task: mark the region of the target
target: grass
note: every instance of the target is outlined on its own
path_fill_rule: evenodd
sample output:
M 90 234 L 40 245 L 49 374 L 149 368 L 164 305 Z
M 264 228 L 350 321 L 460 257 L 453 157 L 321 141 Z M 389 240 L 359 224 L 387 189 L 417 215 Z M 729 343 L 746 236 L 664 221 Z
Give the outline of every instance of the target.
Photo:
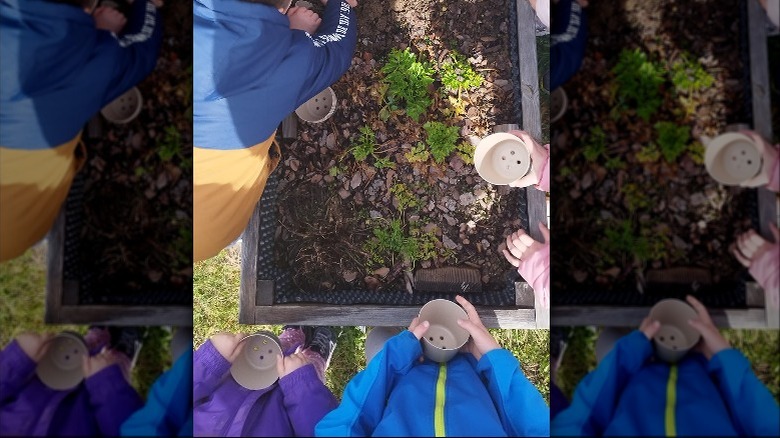
M 53 333 L 69 330 L 84 334 L 89 326 L 83 325 L 50 325 L 43 322 L 45 305 L 46 251 L 45 245 L 37 245 L 15 259 L 0 264 L 0 342 L 3 347 L 22 332 Z M 170 367 L 171 361 L 168 345 L 170 335 L 165 328 L 150 328 L 131 376 L 132 385 L 144 399 L 155 379 L 165 370 Z
M 194 271 L 194 344 L 196 348 L 203 344 L 212 334 L 222 331 L 234 333 L 268 330 L 278 334 L 283 330 L 281 325 L 238 325 L 238 307 L 240 268 L 240 255 L 234 246 L 223 251 L 214 258 L 195 264 Z M 520 362 L 523 370 L 528 378 L 539 390 L 549 404 L 549 330 L 512 330 L 490 329 L 492 334 L 499 344 L 513 352 Z M 341 327 L 338 343 L 326 374 L 326 384 L 335 395 L 340 398 L 345 387 L 352 377 L 365 368 L 365 333 L 362 327 Z
M 765 384 L 776 400 L 780 400 L 780 354 L 777 349 L 779 334 L 778 330 L 746 330 L 722 329 L 721 333 L 731 344 L 735 348 L 742 352 L 748 359 L 759 380 Z M 575 327 L 570 335 L 565 353 L 555 382 L 570 400 L 577 385 L 585 375 L 596 368 L 595 345 L 597 334 L 593 327 Z

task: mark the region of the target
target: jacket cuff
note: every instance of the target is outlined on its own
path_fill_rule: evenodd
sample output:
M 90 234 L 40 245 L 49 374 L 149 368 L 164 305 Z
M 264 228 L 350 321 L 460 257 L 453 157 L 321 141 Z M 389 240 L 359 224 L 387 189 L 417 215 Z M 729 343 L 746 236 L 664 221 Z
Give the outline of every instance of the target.
M 710 373 L 714 373 L 728 370 L 729 374 L 746 367 L 750 369 L 750 364 L 747 358 L 738 350 L 734 348 L 727 348 L 713 355 L 707 365 L 707 371 Z
M 231 363 L 220 354 L 213 345 L 210 339 L 194 352 L 195 356 L 193 362 L 199 364 L 209 372 L 221 376 L 229 371 Z
M 284 393 L 289 395 L 298 391 L 308 392 L 309 389 L 316 386 L 324 386 L 318 376 L 314 365 L 310 364 L 306 364 L 287 375 L 279 379 L 279 385 L 283 392 Z
M 549 145 L 546 145 L 545 148 L 547 152 L 547 157 L 540 170 L 540 180 L 535 187 L 537 189 L 546 192 L 550 192 L 550 180 L 549 149 Z
M 90 394 L 94 397 L 98 397 L 102 399 L 110 399 L 116 396 L 118 392 L 128 390 L 135 391 L 126 380 L 118 364 L 113 364 L 85 379 L 85 384 Z
M 20 375 L 28 375 L 33 373 L 37 365 L 38 364 L 22 350 L 16 339 L 14 339 L 3 352 L 2 356 L 3 360 L 3 367 L 12 370 Z
M 519 362 L 511 352 L 503 348 L 499 348 L 490 351 L 482 355 L 480 359 L 477 363 L 476 369 L 478 373 L 483 373 L 486 371 L 499 365 L 504 365 L 519 366 Z
M 752 261 L 749 269 L 749 273 L 761 286 L 764 290 L 767 300 L 771 305 L 770 307 L 776 309 L 780 308 L 780 290 L 780 268 L 777 267 L 780 260 L 780 243 L 776 242 L 758 258 Z

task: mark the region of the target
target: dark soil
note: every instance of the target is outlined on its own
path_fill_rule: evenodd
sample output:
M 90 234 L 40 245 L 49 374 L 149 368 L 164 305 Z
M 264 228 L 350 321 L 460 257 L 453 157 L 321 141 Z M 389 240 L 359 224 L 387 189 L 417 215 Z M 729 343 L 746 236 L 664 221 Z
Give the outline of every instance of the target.
M 283 161 L 278 170 L 280 177 L 278 209 L 280 222 L 276 234 L 276 261 L 280 268 L 293 271 L 294 284 L 302 290 L 384 289 L 405 290 L 403 272 L 418 267 L 469 266 L 481 269 L 483 283 L 488 289 L 505 287 L 505 274 L 512 269 L 499 252 L 505 236 L 520 227 L 519 190 L 493 186 L 481 179 L 473 167 L 454 153 L 443 163 L 410 163 L 403 155 L 426 137 L 423 124 L 434 119 L 460 128 L 463 141 L 491 134 L 493 125 L 520 122 L 513 109 L 514 97 L 508 35 L 508 1 L 488 0 L 464 2 L 400 0 L 392 2 L 363 2 L 358 9 L 358 46 L 351 68 L 333 87 L 340 101 L 336 113 L 323 124 L 298 123 L 298 137 L 283 148 Z M 436 82 L 435 102 L 417 123 L 404 113 L 394 114 L 385 123 L 378 117 L 384 105 L 379 94 L 381 71 L 390 49 L 410 47 L 435 64 L 442 61 L 453 48 L 470 59 L 472 65 L 485 79 L 481 87 L 461 94 L 466 106 L 463 116 L 443 116 L 442 111 L 451 108 L 445 92 Z M 365 246 L 375 227 L 385 227 L 393 219 L 401 219 L 406 230 L 415 229 L 435 234 L 437 256 L 431 260 L 405 263 L 397 258 L 373 263 Z M 376 134 L 379 153 L 395 162 L 395 169 L 378 169 L 367 162 L 356 162 L 349 151 L 362 125 L 369 125 Z M 406 184 L 420 205 L 401 210 L 390 188 L 399 183 Z
M 740 53 L 739 0 L 712 0 L 681 3 L 669 0 L 622 0 L 609 5 L 592 2 L 587 10 L 589 22 L 589 42 L 582 68 L 564 87 L 569 98 L 569 108 L 564 118 L 553 125 L 554 139 L 551 147 L 554 173 L 553 183 L 555 247 L 553 262 L 553 291 L 614 290 L 623 293 L 640 293 L 645 288 L 647 273 L 674 267 L 696 268 L 708 273 L 712 284 L 728 284 L 745 271 L 726 250 L 738 233 L 745 231 L 751 226 L 751 200 L 755 191 L 722 186 L 709 177 L 704 166 L 687 152 L 671 164 L 664 160 L 643 164 L 636 157 L 642 147 L 656 140 L 655 122 L 667 121 L 690 127 L 691 142 L 718 135 L 731 123 L 749 123 L 744 92 L 744 70 Z M 671 65 L 686 51 L 714 77 L 714 85 L 699 94 L 694 114 L 686 116 L 669 80 L 661 86 L 664 98 L 661 108 L 646 122 L 630 111 L 618 112 L 611 96 L 615 76 L 611 71 L 616 64 L 621 50 L 639 48 L 651 58 Z M 627 222 L 638 242 L 641 235 L 652 249 L 650 257 L 638 257 L 631 251 L 611 251 L 605 247 L 607 229 L 615 230 Z M 592 126 L 600 126 L 606 134 L 608 154 L 623 161 L 623 169 L 607 168 L 604 159 L 588 160 L 582 155 Z M 637 208 L 628 206 L 632 197 L 641 199 L 645 205 Z M 695 288 L 692 278 L 677 279 Z
M 83 211 L 84 222 L 81 232 L 81 262 L 84 275 L 82 287 L 93 292 L 85 291 L 81 299 L 99 302 L 133 304 L 191 304 L 192 275 L 192 5 L 187 2 L 167 2 L 162 10 L 164 18 L 164 35 L 158 63 L 154 72 L 138 85 L 144 100 L 143 109 L 135 120 L 125 125 L 118 125 L 102 120 L 102 135 L 96 138 L 85 137 L 88 153 L 88 161 L 81 173 L 85 179 Z

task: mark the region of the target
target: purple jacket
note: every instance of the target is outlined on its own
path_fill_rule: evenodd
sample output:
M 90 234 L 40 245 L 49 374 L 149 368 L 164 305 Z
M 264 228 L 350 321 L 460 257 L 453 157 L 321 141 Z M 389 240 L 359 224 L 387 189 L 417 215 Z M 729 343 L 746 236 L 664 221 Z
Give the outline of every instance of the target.
M 207 341 L 195 353 L 193 364 L 194 436 L 314 436 L 314 426 L 329 412 L 337 407 L 338 403 L 335 397 L 319 379 L 313 366 L 307 365 L 296 370 L 265 389 L 254 391 L 243 388 L 229 374 L 230 363 L 220 355 L 211 342 Z
M 0 436 L 23 436 L 69 435 L 74 436 L 117 436 L 120 431 L 120 425 L 135 411 L 143 405 L 141 398 L 123 377 L 120 368 L 116 365 L 108 367 L 85 380 L 72 390 L 62 391 L 50 389 L 43 384 L 35 374 L 36 363 L 24 353 L 17 342 L 13 340 L 0 354 Z

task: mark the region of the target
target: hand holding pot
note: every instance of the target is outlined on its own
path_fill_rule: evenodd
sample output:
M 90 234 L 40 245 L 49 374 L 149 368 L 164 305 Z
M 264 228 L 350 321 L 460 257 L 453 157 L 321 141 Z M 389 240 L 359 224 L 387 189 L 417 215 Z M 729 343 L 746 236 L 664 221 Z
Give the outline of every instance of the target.
M 22 333 L 16 337 L 16 341 L 24 353 L 32 360 L 37 363 L 43 358 L 47 351 L 49 345 L 48 341 L 53 338 L 53 335 L 48 333 L 44 334 L 40 334 L 29 332 Z
M 739 132 L 749 137 L 754 143 L 762 155 L 762 165 L 759 174 L 739 185 L 746 187 L 756 187 L 768 185 L 771 190 L 777 191 L 776 187 L 773 189 L 772 187 L 777 185 L 778 177 L 776 174 L 778 171 L 778 151 L 776 147 L 766 142 L 760 135 L 753 131 L 749 130 L 744 130 Z
M 530 154 L 532 163 L 530 171 L 524 176 L 510 183 L 509 186 L 522 188 L 534 185 L 539 190 L 549 191 L 549 169 L 547 168 L 549 159 L 549 154 L 548 149 L 542 146 L 525 131 L 520 131 L 514 130 L 509 133 L 518 137 L 527 145 L 531 148 Z
M 231 363 L 234 361 L 239 354 L 241 350 L 239 346 L 240 341 L 246 337 L 247 335 L 243 333 L 233 334 L 224 332 L 220 332 L 211 336 L 210 340 L 215 348 L 222 356 L 226 360 Z
M 276 365 L 278 374 L 280 379 L 298 369 L 310 363 L 309 359 L 301 352 L 301 348 L 299 346 L 294 353 L 285 357 L 277 356 L 276 361 L 277 361 Z
M 287 14 L 290 22 L 290 30 L 302 30 L 312 35 L 315 34 L 322 20 L 316 13 L 306 8 L 305 7 L 291 7 Z
M 713 323 L 706 308 L 702 303 L 692 296 L 688 295 L 686 299 L 691 306 L 695 309 L 698 317 L 689 321 L 689 324 L 701 334 L 702 338 L 695 348 L 704 355 L 709 360 L 712 356 L 725 349 L 730 348 L 730 344 L 722 336 L 717 328 Z
M 654 320 L 648 316 L 642 322 L 639 329 L 647 338 L 648 340 L 652 340 L 659 330 L 661 326 L 660 321 Z
M 83 355 L 83 369 L 85 378 L 88 378 L 109 367 L 115 364 L 119 366 L 125 379 L 129 384 L 130 380 L 130 374 L 131 362 L 128 356 L 121 352 L 116 350 L 104 348 L 99 354 L 88 357 Z
M 490 351 L 501 348 L 481 321 L 475 307 L 467 300 L 461 296 L 457 296 L 456 300 L 464 309 L 468 316 L 467 320 L 458 320 L 458 324 L 464 329 L 468 331 L 471 337 L 467 343 L 462 347 L 461 351 L 470 352 L 478 362 L 484 354 Z
M 113 8 L 104 6 L 100 6 L 94 10 L 93 17 L 97 29 L 106 30 L 118 35 L 127 23 L 126 17 L 119 11 Z

